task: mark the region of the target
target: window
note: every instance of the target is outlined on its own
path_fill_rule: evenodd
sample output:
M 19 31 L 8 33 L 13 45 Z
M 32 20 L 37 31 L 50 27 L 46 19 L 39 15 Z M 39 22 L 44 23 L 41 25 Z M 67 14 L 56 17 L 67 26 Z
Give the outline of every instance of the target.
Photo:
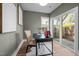
M 19 24 L 22 25 L 23 25 L 23 14 L 21 6 L 19 4 Z
M 41 27 L 47 27 L 45 28 L 49 29 L 49 17 L 43 17 L 42 15 L 41 20 Z

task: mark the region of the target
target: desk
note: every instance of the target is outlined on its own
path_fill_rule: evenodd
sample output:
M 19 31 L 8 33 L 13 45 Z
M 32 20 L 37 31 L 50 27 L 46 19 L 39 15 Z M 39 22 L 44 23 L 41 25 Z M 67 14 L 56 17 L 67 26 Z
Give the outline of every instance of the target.
M 44 46 L 52 53 L 48 54 L 40 55 L 40 56 L 53 55 L 53 38 L 41 38 L 37 37 L 39 38 L 35 38 L 36 44 L 36 57 L 38 55 L 38 51 L 37 46 L 38 43 L 51 42 L 52 48 L 52 52 L 44 43 Z

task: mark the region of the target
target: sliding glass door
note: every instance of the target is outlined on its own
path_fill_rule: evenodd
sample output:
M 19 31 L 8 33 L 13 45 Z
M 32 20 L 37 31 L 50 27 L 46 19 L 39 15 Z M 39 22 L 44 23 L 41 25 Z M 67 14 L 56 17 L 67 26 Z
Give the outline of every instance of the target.
M 74 29 L 75 23 L 74 19 L 75 21 L 75 16 L 74 12 L 70 12 L 72 13 L 67 13 L 63 15 L 62 24 L 62 40 L 63 38 L 62 44 L 73 49 L 74 49 Z
M 77 50 L 78 50 L 78 43 L 79 45 L 78 41 L 78 37 L 77 39 L 78 35 L 78 8 L 76 8 L 78 7 L 74 8 L 62 14 L 51 19 L 50 26 L 51 24 L 50 28 L 52 33 L 52 35 L 54 39 L 54 41 L 56 41 L 60 43 L 64 46 L 74 50 L 74 49 Z

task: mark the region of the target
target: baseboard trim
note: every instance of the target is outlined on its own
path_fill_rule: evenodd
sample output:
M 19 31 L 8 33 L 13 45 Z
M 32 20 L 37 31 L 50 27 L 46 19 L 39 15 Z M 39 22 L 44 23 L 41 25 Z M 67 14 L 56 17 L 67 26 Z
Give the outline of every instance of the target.
M 27 40 L 22 40 L 18 47 L 13 53 L 11 56 L 16 56 L 18 52 L 19 51 L 21 46 L 22 46 L 23 42 Z

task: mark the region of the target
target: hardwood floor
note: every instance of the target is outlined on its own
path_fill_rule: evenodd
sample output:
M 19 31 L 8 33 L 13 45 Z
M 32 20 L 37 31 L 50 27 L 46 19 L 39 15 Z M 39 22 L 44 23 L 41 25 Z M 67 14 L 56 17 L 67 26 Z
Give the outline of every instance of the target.
M 27 46 L 26 41 L 25 41 L 18 52 L 16 56 L 26 56 L 26 48 Z
M 68 49 L 60 45 L 56 42 L 53 42 L 53 46 L 54 56 L 78 56 L 78 54 L 72 51 L 71 51 Z

